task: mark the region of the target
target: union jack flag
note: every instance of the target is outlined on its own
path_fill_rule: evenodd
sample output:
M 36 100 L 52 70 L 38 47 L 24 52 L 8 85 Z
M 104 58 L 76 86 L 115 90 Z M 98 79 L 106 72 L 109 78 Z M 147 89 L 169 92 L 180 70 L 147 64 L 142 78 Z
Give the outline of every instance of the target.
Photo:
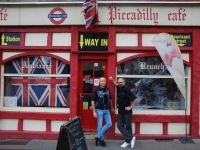
M 50 107 L 62 107 L 64 106 L 69 107 L 69 78 L 43 77 L 28 77 L 24 76 L 26 77 L 12 77 L 11 80 L 11 96 L 16 96 L 17 98 L 17 106 L 31 106 L 35 107 L 39 106 Z M 11 73 L 22 74 L 69 74 L 69 65 L 57 59 L 45 56 L 32 56 L 30 57 L 24 57 L 17 59 L 13 60 L 11 63 Z
M 84 13 L 84 17 L 86 22 L 86 26 L 84 27 L 89 28 L 93 28 L 93 27 L 96 23 L 97 21 L 98 23 L 98 0 L 85 0 L 83 4 L 82 5 L 83 10 L 82 12 Z

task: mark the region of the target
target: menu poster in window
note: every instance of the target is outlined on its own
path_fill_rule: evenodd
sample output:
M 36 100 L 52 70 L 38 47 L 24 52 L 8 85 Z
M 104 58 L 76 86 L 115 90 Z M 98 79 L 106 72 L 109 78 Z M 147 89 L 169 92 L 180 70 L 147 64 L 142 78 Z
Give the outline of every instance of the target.
M 85 137 L 83 131 L 80 117 L 76 117 L 72 119 L 69 122 L 65 123 L 61 126 L 59 137 L 56 150 L 88 150 L 86 140 L 85 142 Z
M 83 81 L 86 83 L 90 83 L 91 81 L 91 75 L 84 75 L 84 77 Z
M 94 86 L 99 86 L 99 79 L 94 79 Z
M 16 107 L 17 105 L 17 97 L 13 96 L 4 96 L 4 106 L 11 107 Z
M 83 109 L 88 109 L 88 102 L 83 102 Z

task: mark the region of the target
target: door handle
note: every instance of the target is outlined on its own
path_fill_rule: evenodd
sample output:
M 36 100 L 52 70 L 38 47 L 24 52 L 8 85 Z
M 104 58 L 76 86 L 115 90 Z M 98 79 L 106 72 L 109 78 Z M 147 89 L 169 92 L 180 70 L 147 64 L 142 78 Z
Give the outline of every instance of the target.
M 84 96 L 81 95 L 81 92 L 80 94 L 80 99 L 84 97 Z

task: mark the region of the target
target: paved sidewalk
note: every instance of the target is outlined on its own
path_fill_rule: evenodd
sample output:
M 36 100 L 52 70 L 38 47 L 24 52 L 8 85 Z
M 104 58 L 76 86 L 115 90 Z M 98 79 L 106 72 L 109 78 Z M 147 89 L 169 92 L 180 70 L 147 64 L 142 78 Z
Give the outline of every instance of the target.
M 200 150 L 200 139 L 192 139 L 193 142 L 194 140 L 194 143 L 181 143 L 178 139 L 170 140 L 155 140 L 151 139 L 153 140 L 136 140 L 136 144 L 135 145 L 134 150 Z M 13 140 L 0 140 L 0 150 L 56 150 L 57 142 L 57 140 L 39 140 L 36 139 L 32 140 L 18 140 L 18 142 Z M 125 141 L 119 140 L 105 140 L 106 144 L 106 147 L 102 147 L 100 146 L 96 147 L 95 145 L 95 141 L 90 139 L 86 141 L 88 148 L 88 150 L 104 150 L 102 149 L 109 150 L 114 150 L 131 149 L 130 146 L 126 148 L 121 148 L 120 145 Z

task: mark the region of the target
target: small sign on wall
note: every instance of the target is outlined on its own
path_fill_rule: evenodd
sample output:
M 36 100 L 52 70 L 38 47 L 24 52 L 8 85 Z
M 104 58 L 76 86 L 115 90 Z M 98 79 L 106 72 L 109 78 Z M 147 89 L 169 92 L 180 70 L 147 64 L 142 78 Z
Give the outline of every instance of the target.
M 1 45 L 8 46 L 20 46 L 20 33 L 2 33 L 1 38 Z
M 171 34 L 171 36 L 173 36 L 176 41 L 179 47 L 180 46 L 192 46 L 192 35 L 190 34 Z
M 83 109 L 88 109 L 88 102 L 83 102 Z
M 11 96 L 4 96 L 4 106 L 9 107 L 17 107 L 17 97 Z
M 98 63 L 94 63 L 94 67 L 98 67 Z
M 92 33 L 88 32 L 80 32 L 79 35 L 79 40 L 78 44 L 79 48 L 79 51 L 108 51 L 108 33 L 104 33 L 100 32 L 101 33 L 96 32 Z
M 99 79 L 94 79 L 94 86 L 99 86 Z

